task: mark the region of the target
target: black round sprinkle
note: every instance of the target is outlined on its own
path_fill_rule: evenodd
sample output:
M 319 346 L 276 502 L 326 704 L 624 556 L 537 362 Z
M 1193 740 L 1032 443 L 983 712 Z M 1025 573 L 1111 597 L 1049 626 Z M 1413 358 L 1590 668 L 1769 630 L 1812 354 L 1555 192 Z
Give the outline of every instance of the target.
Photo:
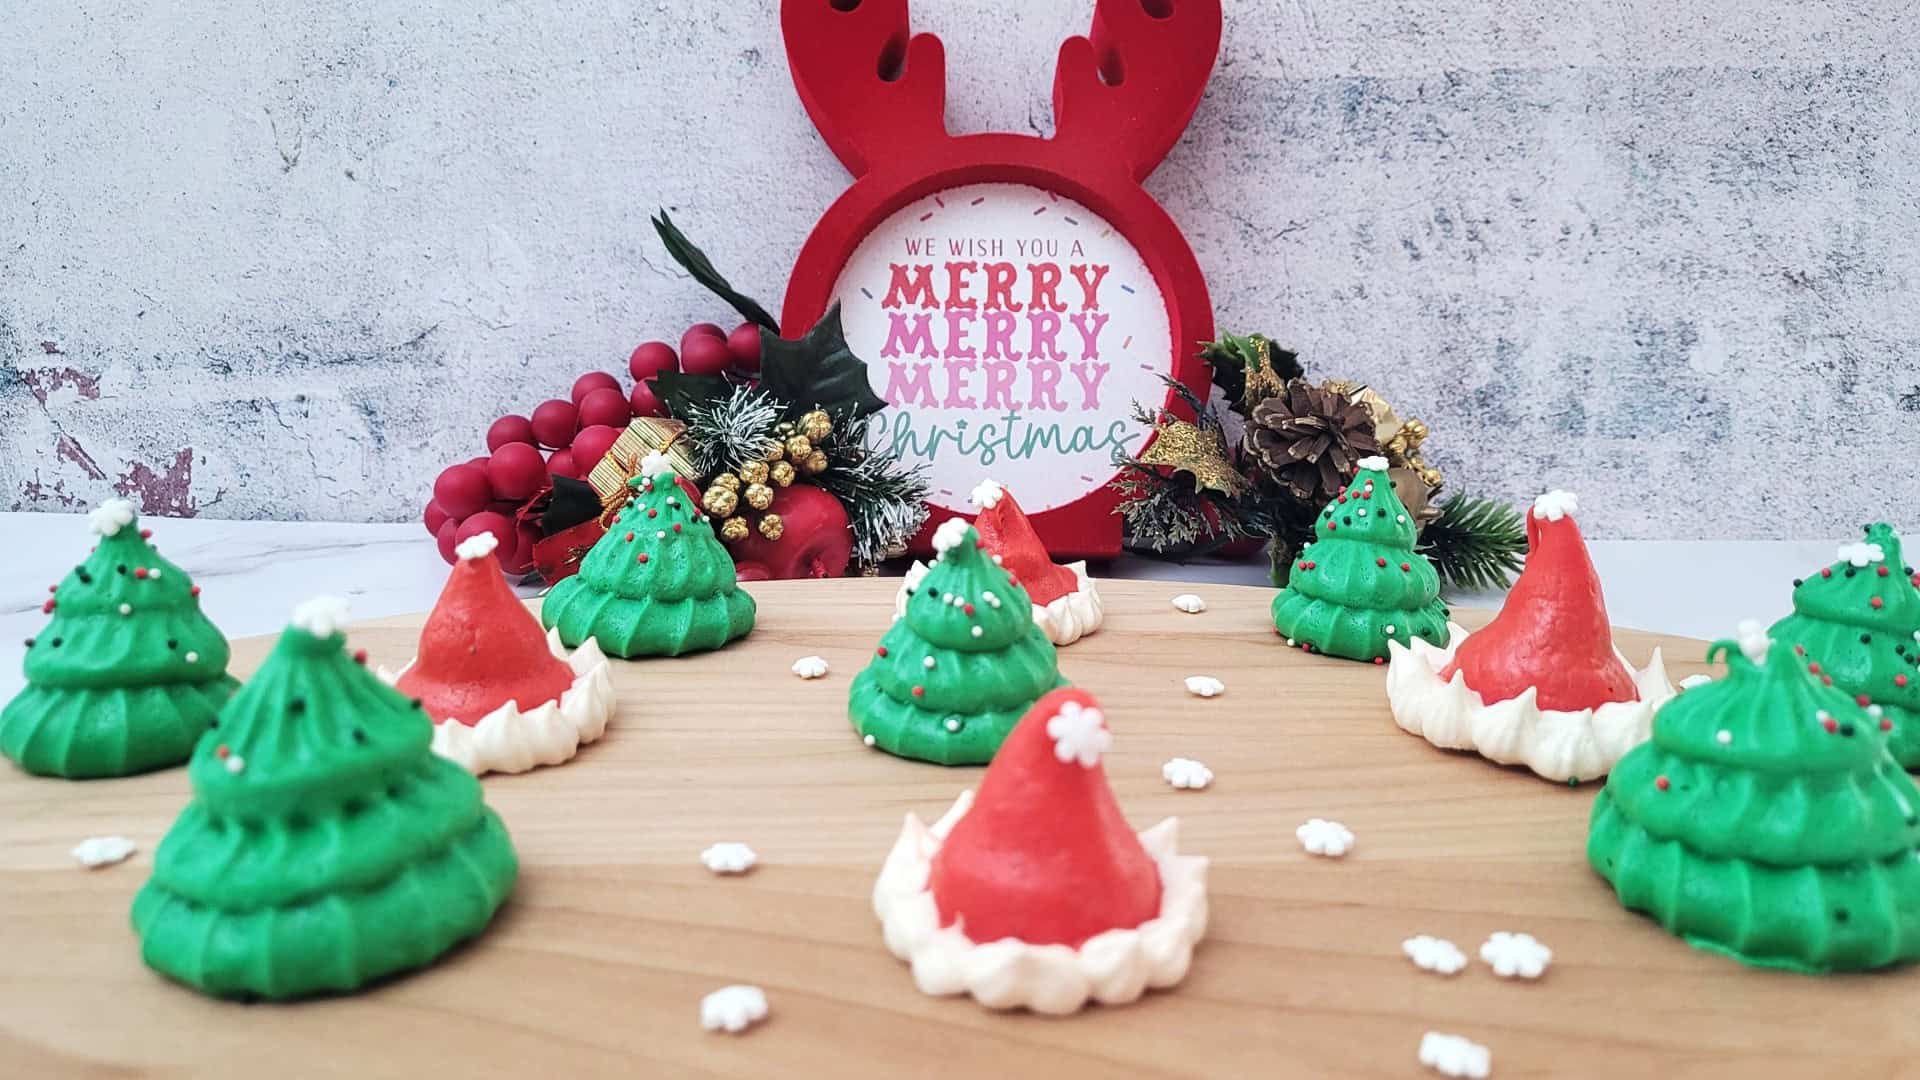
M 178 645 L 177 639 L 169 639 L 166 643 L 166 647 L 170 650 L 177 649 Z
M 61 638 L 56 637 L 51 640 L 51 645 L 56 648 L 60 647 L 63 642 Z
M 1840 734 L 1847 737 L 1852 737 L 1855 733 L 1855 726 L 1851 723 L 1845 723 L 1840 726 Z
M 1856 575 L 1856 570 L 1852 568 L 1847 568 L 1844 573 L 1845 577 L 1852 578 Z
M 357 728 L 352 731 L 352 736 L 355 742 L 359 744 L 365 744 L 368 737 L 363 729 Z
M 1792 587 L 1797 588 L 1803 584 L 1803 579 L 1799 578 L 1794 578 L 1792 581 Z
M 1863 644 L 1871 644 L 1871 634 L 1862 634 L 1859 641 Z
M 1846 908 L 1836 909 L 1834 914 L 1835 920 L 1842 923 L 1848 922 L 1850 918 L 1850 913 Z
M 82 568 L 76 568 L 76 575 L 79 581 L 83 584 L 92 584 L 92 576 Z
M 1348 525 L 1352 525 L 1352 519 L 1350 515 L 1342 515 L 1342 524 Z
M 209 721 L 209 727 L 216 729 L 221 725 L 217 717 Z
M 415 698 L 410 701 L 411 706 L 416 709 L 421 709 L 424 707 L 421 699 Z
M 32 648 L 35 643 L 35 638 L 29 637 L 24 640 L 24 646 L 27 648 Z
M 129 571 L 125 564 L 119 564 L 116 568 L 117 573 L 124 575 Z
M 915 595 L 917 590 L 911 587 L 907 589 L 907 595 L 911 596 Z
M 303 713 L 307 707 L 304 699 L 298 698 L 294 698 L 289 703 L 288 708 L 290 712 L 297 714 Z

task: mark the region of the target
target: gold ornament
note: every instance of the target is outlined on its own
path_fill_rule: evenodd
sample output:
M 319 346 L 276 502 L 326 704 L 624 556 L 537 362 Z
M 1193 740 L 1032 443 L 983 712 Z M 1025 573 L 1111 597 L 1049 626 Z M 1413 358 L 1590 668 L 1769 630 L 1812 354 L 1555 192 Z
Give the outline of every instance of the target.
M 727 542 L 736 542 L 746 539 L 749 534 L 749 527 L 745 519 L 739 516 L 731 516 L 722 521 L 719 531 L 721 538 Z
M 748 485 L 744 490 L 743 497 L 748 506 L 755 510 L 765 510 L 771 503 L 773 499 L 773 489 L 765 484 L 756 482 Z
M 794 422 L 786 421 L 781 421 L 774 426 L 774 434 L 784 441 L 788 437 L 799 431 Z
M 810 439 L 804 435 L 794 435 L 785 442 L 786 455 L 795 461 L 802 460 L 812 452 L 814 448 Z
M 768 463 L 764 461 L 750 461 L 740 466 L 737 472 L 741 481 L 748 485 L 764 484 L 768 477 L 770 469 Z
M 711 482 L 712 486 L 720 487 L 732 491 L 737 491 L 742 485 L 740 478 L 732 473 L 723 472 L 715 476 Z
M 828 469 L 828 460 L 825 452 L 815 449 L 800 464 L 801 470 L 808 475 L 816 475 Z
M 784 488 L 792 484 L 797 474 L 793 463 L 782 461 L 771 465 L 769 472 L 769 478 L 775 486 Z
M 1210 489 L 1237 496 L 1247 490 L 1247 482 L 1229 463 L 1224 437 L 1218 432 L 1210 432 L 1188 421 L 1164 417 L 1155 425 L 1153 439 L 1137 458 L 1143 464 L 1165 466 L 1193 475 L 1196 491 Z
M 703 494 L 703 506 L 708 513 L 724 518 L 733 513 L 737 506 L 739 496 L 735 491 L 716 483 Z
M 1271 344 L 1263 335 L 1253 334 L 1250 338 L 1256 350 L 1256 359 L 1247 366 L 1244 379 L 1243 402 L 1250 407 L 1283 391 L 1285 384 L 1273 367 L 1271 356 Z
M 821 442 L 832 434 L 832 419 L 824 410 L 813 410 L 802 416 L 799 422 L 799 430 L 814 442 Z
M 1424 461 L 1419 451 L 1429 434 L 1429 428 L 1419 419 L 1401 419 L 1388 402 L 1372 389 L 1347 380 L 1329 380 L 1322 385 L 1324 389 L 1343 395 L 1366 408 L 1374 420 L 1376 439 L 1391 466 L 1410 470 L 1429 486 L 1437 490 L 1445 482 L 1442 473 Z
M 782 442 L 777 439 L 769 439 L 762 452 L 762 457 L 765 462 L 770 463 L 782 460 L 785 455 Z
M 783 534 L 784 526 L 782 518 L 777 513 L 767 513 L 760 518 L 757 524 L 757 528 L 760 534 L 767 539 L 775 541 L 779 540 Z

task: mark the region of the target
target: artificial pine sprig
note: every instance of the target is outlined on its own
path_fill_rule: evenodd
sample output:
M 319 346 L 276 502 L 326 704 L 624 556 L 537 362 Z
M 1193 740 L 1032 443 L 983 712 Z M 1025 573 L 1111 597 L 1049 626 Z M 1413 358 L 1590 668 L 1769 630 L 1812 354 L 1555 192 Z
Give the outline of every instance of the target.
M 760 389 L 740 387 L 728 396 L 687 403 L 679 417 L 686 425 L 685 437 L 689 455 L 702 479 L 721 472 L 735 469 L 749 461 L 763 459 L 767 448 L 773 440 L 772 430 L 786 409 L 786 404 Z
M 825 447 L 830 467 L 811 480 L 839 499 L 847 510 L 853 537 L 853 561 L 863 569 L 897 553 L 926 521 L 929 512 L 925 503 L 930 491 L 924 465 L 906 466 L 898 449 L 883 440 L 880 446 L 870 445 L 869 432 L 873 417 L 864 415 L 841 426 Z
M 1521 514 L 1510 505 L 1460 492 L 1441 504 L 1441 515 L 1421 531 L 1419 549 L 1428 556 L 1446 584 L 1459 590 L 1480 591 L 1505 588 L 1522 567 L 1526 546 L 1525 525 Z

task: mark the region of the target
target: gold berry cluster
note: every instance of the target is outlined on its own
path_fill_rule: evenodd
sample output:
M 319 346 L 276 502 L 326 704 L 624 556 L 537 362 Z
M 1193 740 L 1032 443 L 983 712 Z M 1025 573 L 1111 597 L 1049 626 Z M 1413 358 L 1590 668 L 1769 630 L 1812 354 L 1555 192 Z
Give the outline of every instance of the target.
M 799 475 L 816 476 L 828 467 L 827 455 L 817 446 L 832 435 L 832 422 L 826 411 L 814 410 L 791 422 L 777 423 L 760 459 L 747 461 L 733 470 L 715 475 L 701 499 L 706 512 L 721 519 L 718 535 L 727 542 L 737 542 L 749 536 L 749 525 L 743 511 L 761 512 L 755 527 L 768 540 L 780 540 L 785 526 L 779 514 L 766 512 L 774 497 L 774 489 L 788 487 Z

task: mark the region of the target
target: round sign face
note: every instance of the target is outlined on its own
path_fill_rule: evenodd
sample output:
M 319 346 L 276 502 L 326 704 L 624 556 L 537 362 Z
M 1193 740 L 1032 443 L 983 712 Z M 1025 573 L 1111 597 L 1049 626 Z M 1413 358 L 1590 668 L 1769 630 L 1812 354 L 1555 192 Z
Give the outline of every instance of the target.
M 928 464 L 934 506 L 970 513 L 968 494 L 985 477 L 1004 483 L 1031 514 L 1067 505 L 1101 488 L 1114 476 L 1113 453 L 1137 451 L 1148 431 L 1131 417 L 1135 401 L 1154 409 L 1167 398 L 1162 376 L 1172 372 L 1170 317 L 1161 292 L 1134 246 L 1082 203 L 1021 183 L 963 185 L 919 200 L 897 211 L 864 238 L 840 274 L 834 290 L 851 350 L 867 362 L 870 386 L 890 406 L 876 418 L 873 441 L 898 448 L 907 461 Z

